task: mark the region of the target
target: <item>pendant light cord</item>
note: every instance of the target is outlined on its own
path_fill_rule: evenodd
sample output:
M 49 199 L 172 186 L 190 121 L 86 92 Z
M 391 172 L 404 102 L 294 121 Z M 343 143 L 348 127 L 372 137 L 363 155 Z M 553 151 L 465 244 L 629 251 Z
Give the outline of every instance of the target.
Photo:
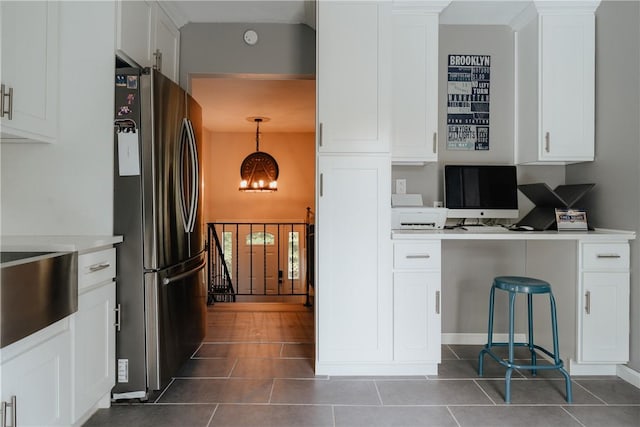
M 262 120 L 261 118 L 256 118 L 255 121 L 257 126 L 256 131 L 256 150 L 257 152 L 260 151 L 259 148 L 259 125 Z

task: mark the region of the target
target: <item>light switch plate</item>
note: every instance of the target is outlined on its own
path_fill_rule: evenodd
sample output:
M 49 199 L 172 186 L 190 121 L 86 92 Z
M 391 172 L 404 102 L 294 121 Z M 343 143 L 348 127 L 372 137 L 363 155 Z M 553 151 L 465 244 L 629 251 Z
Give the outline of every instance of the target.
M 398 194 L 406 194 L 406 179 L 396 179 L 396 184 L 395 193 Z

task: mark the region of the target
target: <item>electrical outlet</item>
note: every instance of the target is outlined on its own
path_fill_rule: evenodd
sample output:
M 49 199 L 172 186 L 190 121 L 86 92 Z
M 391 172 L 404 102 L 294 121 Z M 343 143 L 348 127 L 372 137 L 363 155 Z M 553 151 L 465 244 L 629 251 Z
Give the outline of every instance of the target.
M 395 193 L 398 194 L 406 194 L 406 179 L 396 179 L 396 189 Z

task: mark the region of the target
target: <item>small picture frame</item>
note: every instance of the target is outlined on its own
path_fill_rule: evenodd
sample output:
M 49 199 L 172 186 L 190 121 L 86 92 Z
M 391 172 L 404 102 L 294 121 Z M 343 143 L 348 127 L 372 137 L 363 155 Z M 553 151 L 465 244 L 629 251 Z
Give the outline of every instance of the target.
M 586 211 L 583 209 L 562 209 L 556 208 L 555 212 L 557 227 L 557 231 L 587 231 L 588 229 Z

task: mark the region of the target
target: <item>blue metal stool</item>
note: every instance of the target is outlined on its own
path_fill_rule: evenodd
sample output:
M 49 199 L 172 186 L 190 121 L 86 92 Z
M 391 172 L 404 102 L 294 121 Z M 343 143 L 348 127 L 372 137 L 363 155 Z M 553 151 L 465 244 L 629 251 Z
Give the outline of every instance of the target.
M 531 370 L 532 375 L 536 376 L 537 370 L 550 369 L 558 369 L 565 378 L 566 388 L 566 399 L 568 403 L 572 403 L 572 393 L 571 380 L 569 375 L 563 366 L 563 362 L 559 357 L 559 351 L 557 327 L 556 306 L 550 284 L 538 279 L 514 276 L 501 276 L 495 278 L 490 292 L 488 331 L 488 341 L 479 354 L 478 375 L 483 376 L 483 369 L 484 355 L 487 354 L 507 369 L 505 377 L 505 403 L 511 403 L 511 391 L 510 382 L 513 369 Z M 533 313 L 532 298 L 533 294 L 549 294 L 550 302 L 553 339 L 553 353 L 539 346 L 534 344 L 533 333 Z M 493 342 L 494 297 L 496 288 L 509 292 L 509 342 Z M 528 300 L 528 331 L 529 335 L 528 342 L 522 342 L 514 343 L 514 310 L 515 298 L 517 293 L 527 294 Z M 531 354 L 531 364 L 527 365 L 514 364 L 514 347 L 527 347 Z M 554 365 L 536 365 L 536 348 L 554 359 Z M 492 347 L 505 347 L 509 348 L 509 358 L 505 360 L 498 356 L 492 351 Z

